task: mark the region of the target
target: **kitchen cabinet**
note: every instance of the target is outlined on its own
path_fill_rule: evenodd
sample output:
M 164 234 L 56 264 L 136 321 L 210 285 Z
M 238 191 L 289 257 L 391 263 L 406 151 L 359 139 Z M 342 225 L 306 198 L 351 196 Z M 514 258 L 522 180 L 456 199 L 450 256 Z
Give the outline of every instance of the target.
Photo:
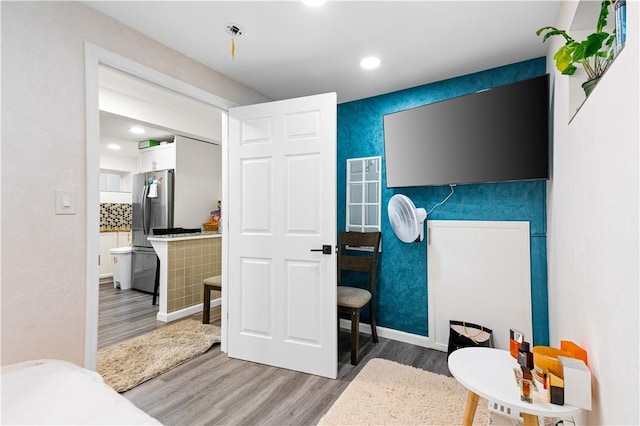
M 131 232 L 127 231 L 121 231 L 115 232 L 101 232 L 100 235 L 99 269 L 99 278 L 107 278 L 112 276 L 112 264 L 111 260 L 110 249 L 120 247 L 131 246 Z
M 132 244 L 131 232 L 126 232 L 120 231 L 118 232 L 117 233 L 117 246 L 115 247 L 122 247 L 131 246 Z
M 117 246 L 118 232 L 100 232 L 100 244 L 99 267 L 99 277 L 103 278 L 112 276 L 112 268 L 109 250 Z
M 221 197 L 221 187 L 222 176 L 221 172 L 222 160 L 221 148 L 219 144 L 195 139 L 175 134 L 173 142 L 139 150 L 140 173 L 145 173 L 171 169 L 175 171 L 174 175 L 173 202 L 174 207 L 173 216 L 173 227 L 200 228 L 202 224 L 209 221 L 210 213 L 218 208 Z
M 160 170 L 175 169 L 176 165 L 176 143 L 167 143 L 139 150 L 139 171 L 140 173 Z
M 124 192 L 131 193 L 131 173 L 127 171 L 101 169 L 100 174 L 100 192 Z

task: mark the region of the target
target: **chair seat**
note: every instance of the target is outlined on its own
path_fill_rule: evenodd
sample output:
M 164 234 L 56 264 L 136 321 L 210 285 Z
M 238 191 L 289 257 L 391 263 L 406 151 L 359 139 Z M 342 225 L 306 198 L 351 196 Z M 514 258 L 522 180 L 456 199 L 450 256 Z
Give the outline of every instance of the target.
M 222 279 L 221 275 L 219 275 L 215 276 L 209 277 L 203 280 L 203 283 L 206 285 L 216 287 L 221 287 L 222 285 Z
M 346 286 L 337 286 L 337 302 L 338 306 L 346 307 L 351 308 L 355 308 L 359 309 L 365 306 L 371 299 L 371 293 L 367 290 L 364 289 Z
M 210 310 L 211 294 L 211 290 L 222 291 L 222 279 L 221 275 L 217 275 L 203 279 L 203 287 L 204 291 L 203 300 L 203 324 L 209 324 L 210 320 Z

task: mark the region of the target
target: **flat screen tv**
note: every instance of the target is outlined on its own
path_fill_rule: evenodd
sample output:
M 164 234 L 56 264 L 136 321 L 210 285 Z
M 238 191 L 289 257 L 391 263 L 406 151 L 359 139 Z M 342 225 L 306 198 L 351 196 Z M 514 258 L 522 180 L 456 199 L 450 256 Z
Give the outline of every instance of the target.
M 453 184 L 465 184 L 549 179 L 549 77 L 546 75 L 390 114 L 383 116 L 386 181 L 386 187 L 435 186 Z

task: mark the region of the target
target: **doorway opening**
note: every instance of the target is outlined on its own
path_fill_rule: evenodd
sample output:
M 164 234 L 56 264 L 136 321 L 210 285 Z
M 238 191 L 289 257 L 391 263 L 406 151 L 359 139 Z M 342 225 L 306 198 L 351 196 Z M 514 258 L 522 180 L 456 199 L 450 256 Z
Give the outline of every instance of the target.
M 95 370 L 98 342 L 99 265 L 93 259 L 99 259 L 100 199 L 100 110 L 110 112 L 111 106 L 101 104 L 101 69 L 105 66 L 131 78 L 140 80 L 169 94 L 177 95 L 187 102 L 197 101 L 219 110 L 220 143 L 222 147 L 221 199 L 225 199 L 227 190 L 226 185 L 226 148 L 227 110 L 235 105 L 231 102 L 210 93 L 87 42 L 85 46 L 86 108 L 87 202 L 86 206 L 87 214 L 86 245 L 87 249 L 86 284 L 85 368 Z M 222 335 L 222 350 L 226 348 L 226 337 L 225 324 L 223 320 Z M 139 121 L 150 122 L 130 111 L 124 115 L 133 116 Z M 180 129 L 174 124 L 168 124 L 165 128 Z M 196 136 L 193 132 L 186 131 L 187 136 Z M 223 237 L 223 254 L 226 242 Z M 225 303 L 222 304 L 224 320 Z M 211 116 L 209 121 L 215 121 L 215 117 Z M 144 110 L 149 111 L 148 105 Z
M 202 224 L 209 221 L 221 198 L 220 190 L 221 172 L 220 145 L 199 139 L 186 138 L 175 131 L 161 129 L 127 117 L 119 116 L 100 110 L 101 151 L 100 156 L 100 240 L 98 350 L 122 341 L 154 330 L 170 320 L 188 315 L 180 308 L 189 306 L 192 311 L 202 302 L 202 280 L 220 269 L 219 250 L 207 251 L 207 258 L 197 272 L 182 261 L 179 268 L 174 264 L 172 274 L 181 276 L 180 282 L 171 287 L 169 304 L 166 289 L 160 293 L 157 255 L 147 237 L 171 228 L 188 228 L 193 232 L 201 229 Z M 144 203 L 142 195 L 150 177 L 161 179 L 159 196 Z M 148 205 L 151 219 L 145 229 L 143 204 Z M 144 136 L 129 132 L 130 127 L 145 130 Z M 153 159 L 156 166 L 154 171 L 147 171 Z M 166 156 L 167 151 L 180 156 L 180 161 L 172 156 Z M 152 143 L 157 145 L 139 149 L 139 144 L 144 147 Z M 173 311 L 169 318 L 168 307 Z

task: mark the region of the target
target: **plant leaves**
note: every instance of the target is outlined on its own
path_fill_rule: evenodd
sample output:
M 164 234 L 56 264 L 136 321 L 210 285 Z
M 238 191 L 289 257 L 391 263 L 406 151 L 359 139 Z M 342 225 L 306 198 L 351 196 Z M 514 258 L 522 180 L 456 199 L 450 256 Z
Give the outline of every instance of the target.
M 539 36 L 543 30 L 552 29 L 556 30 L 558 29 L 552 26 L 545 26 L 540 28 L 536 31 L 536 35 Z
M 537 30 L 535 34 L 539 36 L 542 32 L 542 31 L 549 30 L 544 36 L 543 39 L 543 43 L 550 37 L 556 35 L 560 35 L 564 37 L 567 43 L 574 41 L 565 31 L 552 26 L 546 26 L 548 27 L 543 27 Z
M 613 42 L 614 42 L 616 37 L 616 33 L 615 28 L 612 33 L 607 40 L 605 44 L 610 47 L 612 46 Z
M 562 71 L 563 76 L 564 75 L 573 75 L 575 72 L 577 68 L 573 65 L 571 64 L 566 68 Z
M 585 47 L 583 43 L 578 43 L 575 47 L 572 54 L 572 60 L 575 61 L 580 61 L 585 59 Z
M 573 43 L 562 46 L 554 55 L 553 58 L 556 62 L 556 68 L 564 74 L 566 70 L 572 67 L 572 63 L 574 60 L 573 55 L 576 45 L 580 45 L 577 43 Z M 574 69 L 571 73 L 575 72 L 575 66 Z
M 613 49 L 615 37 L 615 29 L 611 35 L 603 30 L 607 24 L 607 17 L 609 14 L 609 7 L 613 0 L 602 0 L 600 7 L 600 14 L 597 21 L 597 32 L 593 33 L 580 43 L 575 40 L 564 31 L 552 26 L 547 26 L 539 28 L 536 32 L 537 37 L 544 33 L 543 43 L 550 37 L 557 35 L 562 36 L 566 41 L 565 45 L 560 47 L 553 57 L 556 63 L 556 67 L 562 74 L 569 75 L 574 74 L 577 69 L 574 63 L 580 63 L 590 77 L 600 75 L 608 65 L 611 59 L 615 54 Z M 604 50 L 602 44 L 605 43 Z M 591 62 L 588 58 L 592 58 Z
M 586 58 L 590 57 L 596 54 L 602 47 L 603 43 L 609 36 L 609 34 L 605 32 L 600 32 L 598 33 L 590 34 L 585 41 L 581 43 L 584 49 L 583 57 Z
M 606 19 L 609 13 L 608 6 L 609 8 L 610 0 L 602 0 L 601 4 L 601 8 L 599 16 L 597 23 L 597 33 L 598 33 L 602 32 L 603 28 L 605 28 L 607 24 L 607 19 Z

